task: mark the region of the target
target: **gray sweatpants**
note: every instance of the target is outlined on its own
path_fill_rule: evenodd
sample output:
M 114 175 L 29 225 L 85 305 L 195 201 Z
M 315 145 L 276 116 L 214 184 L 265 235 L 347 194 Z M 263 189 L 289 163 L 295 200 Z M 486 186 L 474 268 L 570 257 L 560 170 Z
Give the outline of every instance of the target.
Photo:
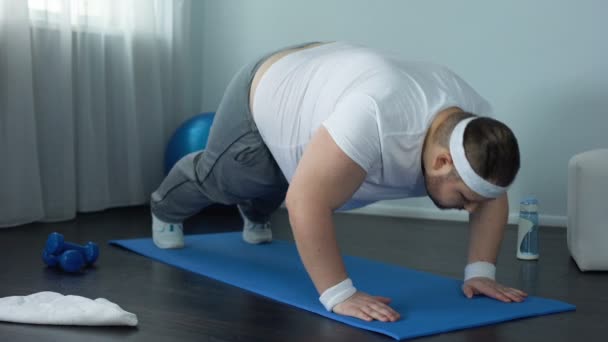
M 159 187 L 151 196 L 151 210 L 154 215 L 165 222 L 178 223 L 195 214 L 204 208 L 214 203 L 229 205 L 237 205 L 248 219 L 257 223 L 268 222 L 270 215 L 283 203 L 288 187 L 288 183 L 260 135 L 253 119 L 249 104 L 249 95 L 251 83 L 258 68 L 266 59 L 279 51 L 275 51 L 242 68 L 233 78 L 227 88 L 215 115 L 205 150 L 191 153 L 179 160 L 170 171 Z M 308 45 L 308 43 L 288 48 L 293 48 Z

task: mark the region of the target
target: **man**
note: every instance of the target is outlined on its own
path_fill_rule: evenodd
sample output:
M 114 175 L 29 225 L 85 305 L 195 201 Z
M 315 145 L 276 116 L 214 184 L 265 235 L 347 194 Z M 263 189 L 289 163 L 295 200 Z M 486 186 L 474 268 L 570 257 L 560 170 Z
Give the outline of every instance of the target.
M 243 239 L 251 243 L 269 242 L 273 238 L 268 222 L 270 214 L 285 200 L 298 251 L 306 269 L 320 295 L 320 300 L 327 310 L 365 320 L 394 321 L 401 317 L 388 305 L 391 299 L 369 295 L 356 290 L 345 269 L 336 241 L 332 216 L 333 211 L 360 207 L 379 200 L 428 195 L 439 208 L 465 209 L 470 213 L 471 239 L 463 292 L 467 297 L 482 294 L 504 301 L 522 301 L 527 294 L 494 281 L 495 264 L 508 214 L 507 189 L 519 170 L 519 152 L 516 138 L 507 126 L 491 118 L 475 116 L 489 114 L 489 105 L 469 85 L 445 67 L 427 63 L 406 62 L 368 48 L 343 42 L 306 44 L 272 53 L 241 69 L 230 83 L 218 108 L 205 151 L 192 153 L 179 161 L 151 198 L 154 242 L 161 248 L 183 247 L 182 221 L 212 203 L 237 204 L 244 221 Z

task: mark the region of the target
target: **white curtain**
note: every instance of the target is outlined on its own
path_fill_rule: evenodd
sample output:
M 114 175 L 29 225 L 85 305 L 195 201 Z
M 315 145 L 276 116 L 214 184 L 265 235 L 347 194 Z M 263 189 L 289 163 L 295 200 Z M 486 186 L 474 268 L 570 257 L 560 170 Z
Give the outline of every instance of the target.
M 113 207 L 147 203 L 150 194 L 162 179 L 162 163 L 164 147 L 173 129 L 185 118 L 196 114 L 199 106 L 193 80 L 191 53 L 190 24 L 190 0 L 0 0 L 0 228 L 36 221 L 55 221 L 73 218 L 77 212 L 95 211 Z

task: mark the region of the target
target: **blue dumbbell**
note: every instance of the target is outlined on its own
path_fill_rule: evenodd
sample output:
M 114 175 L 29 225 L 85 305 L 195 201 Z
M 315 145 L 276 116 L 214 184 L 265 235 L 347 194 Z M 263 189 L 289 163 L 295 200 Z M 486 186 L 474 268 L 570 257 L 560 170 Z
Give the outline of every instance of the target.
M 80 252 L 88 265 L 92 265 L 97 259 L 99 254 L 99 250 L 97 245 L 92 242 L 88 242 L 83 246 L 64 241 L 64 237 L 60 234 L 55 232 L 50 234 L 47 240 L 45 247 L 45 251 L 49 254 L 57 256 L 68 250 L 74 250 Z
M 81 252 L 74 250 L 66 250 L 59 256 L 54 255 L 45 250 L 43 252 L 43 259 L 46 264 L 51 267 L 56 267 L 58 264 L 62 270 L 73 273 L 78 272 L 85 266 L 85 261 L 83 256 Z

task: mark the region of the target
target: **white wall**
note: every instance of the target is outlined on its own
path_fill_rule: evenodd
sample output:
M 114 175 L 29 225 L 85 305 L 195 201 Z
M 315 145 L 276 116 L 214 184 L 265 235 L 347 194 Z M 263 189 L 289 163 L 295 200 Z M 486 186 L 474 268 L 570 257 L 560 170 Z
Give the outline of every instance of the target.
M 214 111 L 229 80 L 238 68 L 256 55 L 285 45 L 312 40 L 347 40 L 394 52 L 408 59 L 428 60 L 444 64 L 457 72 L 493 104 L 497 118 L 508 124 L 518 137 L 522 154 L 522 168 L 510 192 L 512 220 L 516 218 L 519 198 L 530 194 L 536 195 L 541 204 L 541 224 L 565 225 L 567 185 L 567 162 L 572 155 L 595 147 L 608 147 L 608 139 L 605 133 L 608 127 L 608 22 L 604 19 L 608 12 L 608 2 L 601 0 L 566 1 L 562 0 L 461 1 L 417 0 L 310 0 L 306 1 L 256 0 L 206 0 L 194 7 L 197 12 L 193 15 L 202 46 L 202 109 Z M 370 210 L 376 213 L 455 219 L 465 219 L 464 214 L 453 211 L 440 212 L 425 198 L 376 203 Z

